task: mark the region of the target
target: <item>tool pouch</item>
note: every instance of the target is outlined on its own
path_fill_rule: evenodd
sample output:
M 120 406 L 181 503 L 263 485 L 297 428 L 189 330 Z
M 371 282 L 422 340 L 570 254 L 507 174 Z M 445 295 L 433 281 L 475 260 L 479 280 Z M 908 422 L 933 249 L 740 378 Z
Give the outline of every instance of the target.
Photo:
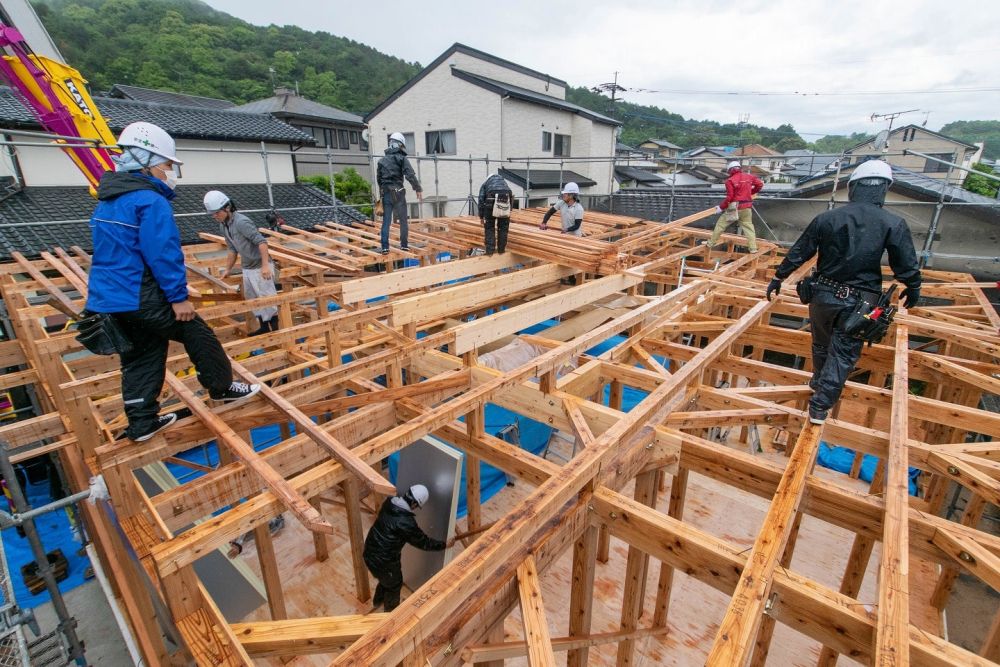
M 97 313 L 87 315 L 76 323 L 78 334 L 75 339 L 92 353 L 100 355 L 123 355 L 131 352 L 133 345 L 112 315 L 103 313 Z
M 813 278 L 811 275 L 799 281 L 796 285 L 796 291 L 801 303 L 807 305 L 812 301 L 813 297 L 814 283 Z
M 882 293 L 877 304 L 873 305 L 862 299 L 858 299 L 857 303 L 844 320 L 842 328 L 845 333 L 853 338 L 864 341 L 870 346 L 881 341 L 885 336 L 893 321 L 897 307 L 889 305 L 895 284 L 886 292 Z

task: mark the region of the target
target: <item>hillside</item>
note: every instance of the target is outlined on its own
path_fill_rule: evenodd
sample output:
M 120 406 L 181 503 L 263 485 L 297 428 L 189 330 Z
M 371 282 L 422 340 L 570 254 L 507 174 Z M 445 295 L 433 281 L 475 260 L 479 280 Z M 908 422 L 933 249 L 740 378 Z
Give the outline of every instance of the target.
M 949 123 L 942 127 L 940 133 L 971 143 L 985 141 L 983 159 L 994 160 L 1000 159 L 1000 121 L 994 120 L 987 120 L 983 121 L 957 121 Z
M 34 7 L 65 58 L 89 80 L 93 91 L 107 91 L 115 82 L 227 99 L 239 103 L 272 95 L 272 72 L 274 85 L 298 85 L 303 95 L 320 102 L 364 114 L 421 68 L 417 65 L 389 56 L 358 42 L 323 32 L 311 32 L 295 26 L 255 26 L 195 0 L 33 0 Z

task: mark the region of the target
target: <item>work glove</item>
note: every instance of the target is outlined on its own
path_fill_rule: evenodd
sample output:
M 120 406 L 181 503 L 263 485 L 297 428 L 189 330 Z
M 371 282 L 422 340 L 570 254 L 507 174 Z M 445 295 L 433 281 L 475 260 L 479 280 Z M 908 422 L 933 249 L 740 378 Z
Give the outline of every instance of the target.
M 766 297 L 768 301 L 772 301 L 772 294 L 780 294 L 780 290 L 782 285 L 782 281 L 776 277 L 771 279 L 766 289 Z
M 904 307 L 908 309 L 915 306 L 919 300 L 920 292 L 920 286 L 908 287 L 901 292 L 900 296 L 903 301 Z

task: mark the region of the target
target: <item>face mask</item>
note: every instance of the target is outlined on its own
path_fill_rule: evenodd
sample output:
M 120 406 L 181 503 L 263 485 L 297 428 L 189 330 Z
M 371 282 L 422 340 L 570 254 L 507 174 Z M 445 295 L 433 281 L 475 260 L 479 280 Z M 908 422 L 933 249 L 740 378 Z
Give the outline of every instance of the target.
M 162 179 L 169 189 L 173 190 L 175 189 L 178 181 L 177 174 L 173 168 L 164 171 L 164 178 Z

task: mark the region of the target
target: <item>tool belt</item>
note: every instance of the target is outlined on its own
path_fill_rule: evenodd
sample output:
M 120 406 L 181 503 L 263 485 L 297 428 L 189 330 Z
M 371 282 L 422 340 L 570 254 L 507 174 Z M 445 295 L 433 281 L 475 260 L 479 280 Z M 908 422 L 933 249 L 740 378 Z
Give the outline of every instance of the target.
M 873 305 L 863 299 L 858 299 L 857 303 L 850 313 L 844 318 L 842 328 L 847 335 L 872 345 L 879 342 L 883 339 L 892 323 L 897 307 L 890 305 L 892 295 L 896 288 L 894 283 L 888 290 L 880 295 L 877 303 Z
M 113 315 L 104 313 L 91 313 L 83 312 L 83 318 L 76 322 L 76 327 L 79 332 L 76 338 L 87 350 L 98 355 L 124 355 L 132 351 L 133 345 L 131 341 L 123 331 Z
M 866 295 L 876 295 L 881 293 L 875 291 L 845 284 L 826 277 L 817 273 L 811 276 L 812 284 L 821 286 L 833 292 L 835 296 L 842 299 L 846 299 L 850 297 L 861 299 Z

